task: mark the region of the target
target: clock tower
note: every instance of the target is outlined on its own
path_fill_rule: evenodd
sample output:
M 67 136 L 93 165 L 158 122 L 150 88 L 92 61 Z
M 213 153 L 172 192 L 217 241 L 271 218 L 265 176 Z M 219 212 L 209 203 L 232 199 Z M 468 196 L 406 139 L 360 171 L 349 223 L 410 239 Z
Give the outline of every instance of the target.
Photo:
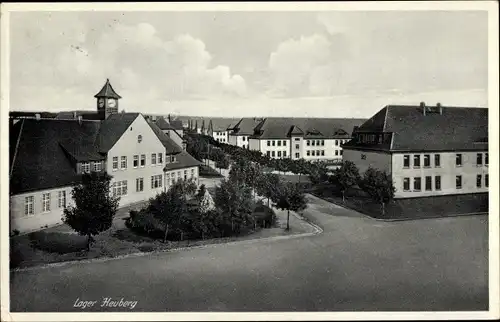
M 118 100 L 122 98 L 115 92 L 110 83 L 108 78 L 105 84 L 99 92 L 94 96 L 97 100 L 97 110 L 102 119 L 106 119 L 109 115 L 114 113 L 118 113 Z

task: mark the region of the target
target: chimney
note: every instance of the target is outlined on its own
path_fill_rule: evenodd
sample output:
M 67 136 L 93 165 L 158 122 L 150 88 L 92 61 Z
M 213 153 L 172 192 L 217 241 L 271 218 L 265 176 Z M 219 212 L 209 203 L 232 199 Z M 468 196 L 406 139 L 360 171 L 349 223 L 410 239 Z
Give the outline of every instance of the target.
M 168 121 L 170 124 L 171 121 L 171 117 L 169 113 L 168 115 Z
M 37 114 L 36 112 L 35 117 L 38 122 L 41 118 L 41 115 L 38 113 Z
M 423 114 L 425 117 L 426 113 L 426 107 L 425 102 L 420 102 L 420 106 L 422 109 Z
M 73 117 L 76 121 L 77 117 L 77 113 L 75 110 L 73 113 Z
M 436 105 L 436 106 L 438 109 L 440 115 L 444 114 L 443 113 L 443 108 L 441 104 L 441 103 L 438 102 Z
M 186 151 L 186 147 L 187 147 L 186 141 L 183 140 L 182 145 L 183 152 L 184 151 Z
M 82 117 L 80 114 L 78 117 L 78 122 L 81 126 L 82 122 Z

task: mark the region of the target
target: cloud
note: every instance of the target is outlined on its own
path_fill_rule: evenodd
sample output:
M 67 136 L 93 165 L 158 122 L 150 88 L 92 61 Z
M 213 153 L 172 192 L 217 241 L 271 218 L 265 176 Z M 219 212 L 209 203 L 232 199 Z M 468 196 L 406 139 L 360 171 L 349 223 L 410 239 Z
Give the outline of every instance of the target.
M 55 28 L 50 28 L 54 24 L 59 25 L 64 22 L 49 15 L 42 18 L 38 17 L 39 22 L 30 26 L 44 25 L 48 26 L 44 32 L 27 27 L 22 32 L 19 26 L 12 28 L 22 35 L 22 40 L 13 41 L 12 64 L 12 100 L 20 104 L 26 100 L 20 97 L 26 89 L 32 93 L 40 93 L 34 88 L 52 87 L 54 92 L 64 95 L 69 87 L 76 92 L 98 91 L 105 79 L 109 77 L 115 88 L 119 88 L 127 99 L 127 104 L 134 106 L 161 101 L 199 97 L 242 96 L 246 94 L 246 82 L 240 75 L 232 74 L 228 66 L 221 65 L 211 66 L 212 57 L 202 41 L 187 34 L 179 35 L 170 39 L 164 39 L 151 24 L 141 23 L 130 25 L 118 23 L 107 25 L 103 32 L 90 34 L 90 27 L 78 21 L 73 22 L 68 29 L 58 33 Z M 45 97 L 38 102 L 52 100 L 45 105 L 55 104 L 61 99 Z

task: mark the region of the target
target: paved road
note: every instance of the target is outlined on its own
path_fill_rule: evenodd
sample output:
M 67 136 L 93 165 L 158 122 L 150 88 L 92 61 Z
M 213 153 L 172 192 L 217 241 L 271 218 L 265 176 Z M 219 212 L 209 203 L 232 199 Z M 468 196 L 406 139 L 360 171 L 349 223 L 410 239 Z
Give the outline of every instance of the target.
M 305 215 L 316 220 L 324 229 L 323 234 L 302 238 L 227 245 L 140 257 L 11 273 L 11 311 L 81 311 L 73 306 L 76 300 L 97 301 L 95 306 L 84 311 L 121 311 L 129 309 L 101 308 L 102 297 L 110 297 L 117 300 L 138 301 L 133 311 L 298 311 L 415 310 L 486 310 L 488 301 L 487 276 L 487 216 L 479 216 L 387 223 L 366 218 L 352 211 L 335 206 L 311 196 L 311 204 Z

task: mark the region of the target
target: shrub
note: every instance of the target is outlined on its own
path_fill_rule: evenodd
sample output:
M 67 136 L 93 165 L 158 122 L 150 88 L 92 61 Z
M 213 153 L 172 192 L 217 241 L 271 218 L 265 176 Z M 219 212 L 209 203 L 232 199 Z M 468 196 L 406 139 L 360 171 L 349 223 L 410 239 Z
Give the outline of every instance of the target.
M 130 217 L 127 221 L 125 225 L 134 231 L 144 234 L 157 237 L 157 235 L 162 235 L 163 230 L 163 226 L 160 221 L 150 213 L 142 210 L 140 212 L 134 211 L 130 211 Z
M 87 249 L 87 241 L 85 237 L 80 235 L 54 232 L 46 233 L 48 232 L 35 232 L 28 235 L 31 242 L 31 247 L 48 252 L 62 254 L 78 252 Z

